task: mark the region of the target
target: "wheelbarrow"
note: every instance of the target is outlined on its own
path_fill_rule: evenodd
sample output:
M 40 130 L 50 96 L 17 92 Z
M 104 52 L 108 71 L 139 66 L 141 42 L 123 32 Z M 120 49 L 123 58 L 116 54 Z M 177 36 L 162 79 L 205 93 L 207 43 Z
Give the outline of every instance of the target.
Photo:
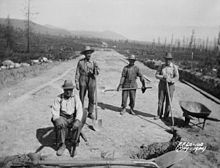
M 211 111 L 210 109 L 209 109 L 204 105 L 198 102 L 190 101 L 180 101 L 179 103 L 181 108 L 183 112 L 183 116 L 185 117 L 185 124 L 188 125 L 190 123 L 203 129 L 204 129 L 205 123 L 207 119 L 213 120 L 216 121 L 217 119 L 207 117 L 210 115 Z M 198 119 L 198 123 L 195 124 L 195 123 L 190 122 L 190 119 L 194 120 L 192 119 L 196 118 Z M 203 122 L 200 121 L 200 119 L 203 119 Z M 200 126 L 201 125 L 203 126 Z

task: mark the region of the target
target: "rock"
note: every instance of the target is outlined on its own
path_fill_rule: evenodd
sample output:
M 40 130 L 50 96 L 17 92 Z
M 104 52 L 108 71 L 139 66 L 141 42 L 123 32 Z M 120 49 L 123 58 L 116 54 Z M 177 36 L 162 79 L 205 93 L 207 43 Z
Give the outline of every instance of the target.
M 14 68 L 18 68 L 22 66 L 18 63 L 15 63 L 14 66 Z
M 2 62 L 2 65 L 7 67 L 14 66 L 14 62 L 10 60 L 6 60 Z
M 21 65 L 20 63 L 21 67 L 27 67 L 31 65 L 27 63 L 21 63 Z

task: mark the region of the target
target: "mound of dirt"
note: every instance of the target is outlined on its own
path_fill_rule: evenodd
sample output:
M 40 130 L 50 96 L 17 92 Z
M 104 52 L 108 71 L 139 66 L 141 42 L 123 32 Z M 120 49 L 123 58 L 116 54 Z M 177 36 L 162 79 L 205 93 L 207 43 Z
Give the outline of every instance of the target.
M 150 159 L 155 158 L 164 154 L 171 151 L 175 150 L 181 139 L 180 135 L 177 134 L 176 129 L 173 134 L 173 136 L 169 142 L 156 142 L 146 146 L 145 145 L 141 145 L 139 150 L 138 153 L 134 154 L 132 154 L 131 158 L 134 159 Z

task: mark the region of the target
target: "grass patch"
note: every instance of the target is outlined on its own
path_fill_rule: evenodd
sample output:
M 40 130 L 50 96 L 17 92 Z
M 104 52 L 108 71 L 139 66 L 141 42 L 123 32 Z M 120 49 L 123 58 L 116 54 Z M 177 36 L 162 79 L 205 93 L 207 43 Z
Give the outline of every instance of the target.
M 16 84 L 17 82 L 25 79 L 31 77 L 35 77 L 49 69 L 50 69 L 60 63 L 58 62 L 54 62 L 52 63 L 48 63 L 36 65 L 31 66 L 27 67 L 21 67 L 17 69 L 12 69 L 4 70 L 0 71 L 0 89 Z

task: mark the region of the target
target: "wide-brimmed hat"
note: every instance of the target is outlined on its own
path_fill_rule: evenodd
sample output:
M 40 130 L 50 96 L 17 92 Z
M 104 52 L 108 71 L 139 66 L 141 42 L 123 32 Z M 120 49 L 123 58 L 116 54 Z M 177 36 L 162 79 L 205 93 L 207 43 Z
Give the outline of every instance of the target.
M 173 57 L 171 53 L 169 52 L 165 54 L 164 59 L 173 59 Z
M 89 53 L 93 53 L 94 52 L 94 48 L 93 50 L 90 46 L 86 46 L 85 49 L 86 50 L 81 51 L 81 55 L 82 53 L 83 55 Z
M 135 55 L 131 55 L 126 59 L 129 60 L 136 60 L 136 56 Z
M 71 80 L 65 80 L 63 86 L 62 84 L 62 88 L 65 90 L 66 89 L 74 89 L 74 86 Z

